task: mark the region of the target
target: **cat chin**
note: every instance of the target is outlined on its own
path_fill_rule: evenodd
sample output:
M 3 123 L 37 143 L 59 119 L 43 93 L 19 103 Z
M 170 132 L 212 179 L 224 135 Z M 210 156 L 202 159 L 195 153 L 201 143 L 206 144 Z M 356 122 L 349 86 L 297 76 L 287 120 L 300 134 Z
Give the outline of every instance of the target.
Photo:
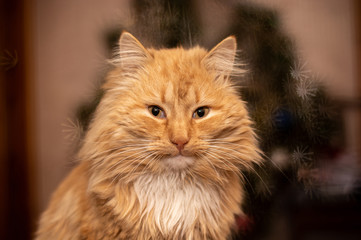
M 163 160 L 163 162 L 165 166 L 174 170 L 180 170 L 184 169 L 189 166 L 193 164 L 195 160 L 193 159 L 195 158 L 191 157 L 180 155 L 175 156 L 169 157 Z

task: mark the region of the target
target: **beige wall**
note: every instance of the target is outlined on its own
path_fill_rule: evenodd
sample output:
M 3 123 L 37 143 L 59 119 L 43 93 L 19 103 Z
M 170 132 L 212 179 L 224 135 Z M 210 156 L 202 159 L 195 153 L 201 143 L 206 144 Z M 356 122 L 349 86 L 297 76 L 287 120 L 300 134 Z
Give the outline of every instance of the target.
M 99 77 L 104 68 L 106 52 L 103 34 L 106 30 L 127 22 L 126 18 L 129 14 L 128 1 L 109 0 L 105 1 L 91 0 L 82 1 L 44 0 L 37 0 L 35 9 L 35 49 L 36 117 L 36 148 L 37 156 L 38 210 L 42 212 L 48 201 L 51 193 L 64 177 L 71 167 L 73 159 L 71 159 L 71 146 L 66 138 L 65 127 L 68 118 L 72 118 L 75 110 L 81 102 L 90 97 L 92 93 L 92 85 Z
M 333 95 L 339 97 L 348 98 L 357 96 L 356 87 L 356 62 L 355 27 L 354 20 L 356 12 L 353 0 L 301 0 L 275 0 L 271 1 L 263 0 L 256 0 L 254 1 L 274 9 L 279 12 L 284 29 L 294 41 L 300 55 L 304 58 L 307 63 L 307 67 L 313 72 L 317 73 L 324 77 L 326 86 Z

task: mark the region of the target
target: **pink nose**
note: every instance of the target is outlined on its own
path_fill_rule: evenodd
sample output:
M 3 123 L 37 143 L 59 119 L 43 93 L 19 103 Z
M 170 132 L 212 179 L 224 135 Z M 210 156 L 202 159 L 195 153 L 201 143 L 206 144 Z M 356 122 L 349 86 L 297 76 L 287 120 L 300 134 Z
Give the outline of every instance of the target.
M 174 139 L 170 141 L 176 146 L 180 153 L 184 148 L 184 147 L 188 142 L 189 140 L 185 138 L 176 138 L 178 139 Z

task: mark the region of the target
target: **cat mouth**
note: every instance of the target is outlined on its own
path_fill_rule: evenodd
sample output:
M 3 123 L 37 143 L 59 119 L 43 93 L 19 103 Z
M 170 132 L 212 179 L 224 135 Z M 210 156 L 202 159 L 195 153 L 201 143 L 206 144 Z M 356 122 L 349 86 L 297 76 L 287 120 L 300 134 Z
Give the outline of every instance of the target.
M 181 155 L 179 153 L 179 155 L 168 157 L 163 160 L 164 164 L 168 167 L 175 170 L 179 170 L 184 169 L 193 164 L 195 160 L 194 157 L 192 157 Z

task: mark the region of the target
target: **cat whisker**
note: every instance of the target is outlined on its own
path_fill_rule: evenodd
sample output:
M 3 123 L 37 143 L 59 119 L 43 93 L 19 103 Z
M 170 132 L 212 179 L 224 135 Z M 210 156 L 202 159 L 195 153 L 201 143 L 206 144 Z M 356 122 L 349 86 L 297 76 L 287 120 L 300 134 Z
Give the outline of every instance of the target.
M 236 148 L 230 148 L 233 149 L 239 149 L 241 146 L 241 148 L 246 150 L 255 151 L 261 156 L 264 156 L 262 151 L 255 149 L 257 150 L 255 150 L 253 146 L 246 146 L 238 143 L 232 142 L 221 141 L 209 140 L 203 140 L 213 146 L 213 144 L 219 144 L 229 146 L 227 145 L 232 145 Z M 262 164 L 262 162 L 258 163 L 256 164 Z
M 121 161 L 125 160 L 134 155 L 139 154 L 139 152 L 136 152 L 135 154 L 128 156 L 124 159 L 125 158 L 121 158 L 122 154 L 132 151 L 143 150 L 148 148 L 146 147 L 137 147 L 139 148 L 135 148 L 119 151 L 119 150 L 123 148 L 117 148 L 113 150 L 114 152 L 108 155 L 104 158 L 101 158 L 102 155 L 97 155 L 97 159 L 98 157 L 100 160 L 92 164 L 92 169 L 95 169 L 101 167 L 102 165 L 106 165 L 109 164 L 109 159 L 113 159 L 117 157 L 122 160 L 120 161 L 118 161 L 116 165 L 121 163 Z M 116 167 L 115 165 L 114 167 Z
M 114 145 L 115 148 L 122 148 L 131 147 L 136 146 L 134 147 L 141 146 L 146 146 L 150 144 L 148 143 L 130 143 L 128 140 L 127 144 L 121 143 L 123 142 L 115 141 L 108 140 L 106 141 L 90 141 L 87 143 L 104 144 L 109 144 Z
M 121 164 L 126 160 L 132 159 L 134 157 L 135 157 L 134 159 L 139 158 L 137 157 L 141 156 L 147 151 L 144 151 L 144 150 L 140 152 L 136 152 L 124 158 L 122 158 L 120 157 L 121 160 L 119 161 L 111 167 L 107 169 L 108 172 L 113 170 L 115 168 L 120 164 Z M 119 152 L 114 156 L 122 156 L 122 154 L 132 151 L 135 151 L 143 149 L 147 149 L 145 146 L 144 148 L 130 149 L 126 151 Z M 108 158 L 114 158 L 113 154 L 112 156 L 111 154 L 110 156 L 103 160 L 103 162 L 106 162 Z
M 234 172 L 236 175 L 240 175 L 242 178 L 246 180 L 250 187 L 251 187 L 252 191 L 254 191 L 254 190 L 249 180 L 245 174 L 231 162 L 228 160 L 219 156 L 217 153 L 212 153 L 215 154 L 220 157 L 219 158 L 219 159 L 227 161 L 227 163 L 231 164 L 236 169 L 238 169 L 238 171 L 234 170 L 230 168 L 230 170 Z M 228 167 L 225 163 L 224 164 Z M 206 153 L 209 154 L 209 152 Z
M 134 145 L 124 146 L 125 145 L 121 146 L 117 146 L 112 148 L 110 148 L 106 150 L 101 152 L 97 152 L 95 156 L 94 154 L 94 157 L 99 157 L 105 154 L 112 152 L 117 152 L 122 149 L 124 149 L 130 147 L 134 147 Z
M 226 154 L 230 156 L 235 159 L 239 159 L 242 160 L 242 165 L 246 167 L 246 169 L 251 169 L 249 170 L 255 171 L 255 169 L 253 167 L 254 162 L 248 162 L 241 158 L 246 157 L 248 157 L 242 153 L 241 152 L 236 150 L 232 148 L 223 147 L 215 146 L 209 146 L 210 149 L 212 149 L 212 151 L 217 152 L 224 154 Z M 233 153 L 233 154 L 230 152 L 231 150 Z
M 148 145 L 144 144 L 131 144 L 127 145 L 122 145 L 116 146 L 109 148 L 108 146 L 108 149 L 100 152 L 97 152 L 91 156 L 94 158 L 97 158 L 102 156 L 111 152 L 117 152 L 122 149 L 131 148 L 137 147 L 137 149 L 141 147 L 145 147 Z
M 226 146 L 210 145 L 207 147 L 214 149 L 218 149 L 224 151 L 224 152 L 229 154 L 228 150 L 234 153 L 233 155 L 237 156 L 237 158 L 241 158 L 239 159 L 243 160 L 243 163 L 244 164 L 248 166 L 250 166 L 250 165 L 249 161 L 244 160 L 245 159 L 249 158 L 249 157 L 245 152 L 244 154 L 244 150 L 246 147 L 238 145 L 238 147 L 237 149 L 235 148 L 232 147 L 232 148 Z M 256 164 L 258 162 L 252 162 L 252 164 Z M 241 146 L 242 150 L 238 150 Z
M 133 168 L 129 173 L 130 176 L 144 161 L 151 157 L 155 156 L 155 153 L 146 153 L 142 155 L 137 158 L 136 160 L 138 160 L 143 159 L 134 167 Z
M 143 157 L 143 160 L 142 160 L 128 173 L 126 177 L 131 176 L 140 165 L 146 160 L 150 160 L 151 157 L 153 161 L 154 158 L 155 160 L 156 155 L 157 157 L 156 153 L 152 152 L 154 153 L 147 153 L 149 154 Z M 149 162 L 145 165 L 147 166 L 149 163 Z
M 243 163 L 247 168 L 248 169 L 252 170 L 252 171 L 260 180 L 267 190 L 267 191 L 270 195 L 271 193 L 267 185 L 264 181 L 263 179 L 253 167 L 253 166 L 245 161 L 243 161 Z M 212 146 L 208 146 L 212 149 L 213 147 L 213 151 L 217 152 L 217 151 L 222 153 L 225 154 L 229 154 L 229 150 L 239 153 L 240 152 L 235 150 L 235 149 L 224 147 L 223 148 L 221 147 L 210 145 Z M 236 155 L 233 155 L 233 157 L 238 158 L 240 158 Z
M 153 154 L 148 155 L 150 154 L 146 152 L 143 152 L 143 153 L 132 160 L 136 161 L 141 160 L 137 165 L 138 166 L 133 167 L 132 170 L 130 170 L 127 174 L 122 177 L 124 179 L 128 179 L 131 175 L 136 169 L 137 168 L 139 167 L 141 163 L 145 161 L 148 157 L 152 156 Z M 112 183 L 119 178 L 119 176 L 123 175 L 124 172 L 120 172 L 122 171 L 118 172 L 114 178 L 113 177 Z
M 193 183 L 194 179 L 196 179 L 196 177 L 192 171 L 187 171 L 187 175 L 188 175 L 192 178 L 190 178 Z M 198 155 L 198 157 L 199 157 L 199 156 Z
M 96 138 L 105 138 L 109 136 L 113 136 L 116 134 L 113 132 L 109 132 L 107 133 L 103 133 L 99 136 Z M 82 139 L 82 142 L 86 142 L 84 143 L 91 142 L 98 142 L 96 141 L 86 140 L 86 135 L 84 139 Z M 107 142 L 108 140 L 104 141 L 101 142 Z
M 134 148 L 131 148 L 126 150 L 122 150 L 123 148 L 127 148 L 122 146 L 120 147 L 118 147 L 107 150 L 96 154 L 95 157 L 99 157 L 98 158 L 110 152 L 113 152 L 109 155 L 107 155 L 107 157 L 105 159 L 113 158 L 114 156 L 122 153 L 126 153 L 132 151 L 140 150 L 148 148 L 146 146 Z
M 228 170 L 233 172 L 236 173 L 236 171 L 226 164 L 223 160 L 226 160 L 223 158 L 218 154 L 214 152 L 213 153 L 207 152 L 205 152 L 205 156 L 208 156 L 215 160 L 219 160 L 226 168 L 225 170 Z M 233 165 L 235 169 L 238 169 L 235 165 L 230 162 L 228 162 L 232 165 Z
M 216 174 L 219 180 L 220 178 L 221 182 L 222 180 L 220 176 L 219 173 L 216 169 L 214 165 L 207 157 L 201 156 L 202 158 L 203 159 L 207 161 L 210 166 L 214 169 L 214 171 Z
M 138 139 L 134 140 L 126 139 L 121 140 L 117 139 L 116 142 L 124 142 L 129 143 L 133 141 L 136 143 L 143 142 L 148 142 L 146 143 L 153 142 L 154 142 L 154 140 L 148 139 Z
M 108 140 L 101 141 L 83 140 L 81 140 L 85 143 L 107 143 L 112 142 L 119 143 L 136 144 L 143 144 L 138 142 L 140 142 L 147 143 L 154 142 L 154 140 L 146 139 L 135 139 L 137 140 L 130 139 L 126 139 L 122 140 L 118 139 L 106 139 Z M 114 133 L 107 133 L 109 134 L 105 134 L 102 137 L 110 135 L 114 135 Z
M 288 177 L 277 164 L 264 153 L 262 151 L 258 151 L 258 153 L 263 159 L 267 159 L 268 161 L 266 162 L 271 162 L 274 167 L 279 171 L 280 171 L 283 176 L 289 181 L 291 181 Z M 239 147 L 239 144 L 230 142 L 221 141 L 218 139 L 213 140 L 213 139 L 211 140 L 203 140 L 205 141 L 214 144 L 221 144 L 230 145 L 234 145 Z M 251 147 L 243 146 L 242 147 L 250 149 L 252 149 Z M 262 161 L 261 163 L 260 161 L 259 165 L 263 165 Z M 263 170 L 264 172 L 264 169 Z
M 218 155 L 220 160 L 224 160 L 228 162 L 229 163 L 234 166 L 234 168 L 238 169 L 238 171 L 234 170 L 235 169 L 230 168 L 222 161 L 229 169 L 237 175 L 238 175 L 247 181 L 247 182 L 251 188 L 254 193 L 254 187 L 253 189 L 252 185 L 246 175 L 238 168 L 233 163 L 226 159 L 221 157 L 216 153 L 212 153 L 214 154 Z M 209 154 L 209 152 L 206 153 Z
M 149 158 L 148 162 L 143 169 L 140 175 L 143 175 L 146 171 L 147 169 L 148 171 L 149 167 L 150 163 L 151 163 L 158 158 L 158 155 L 154 154 L 154 155 L 150 160 Z
M 224 145 L 228 146 L 231 145 L 238 149 L 238 148 L 243 147 L 241 148 L 251 150 L 253 151 L 255 150 L 254 146 L 248 146 L 241 144 L 238 142 L 231 142 L 223 141 L 207 140 L 202 140 L 210 144 L 217 144 Z
M 208 143 L 216 144 L 229 145 L 233 145 L 238 148 L 241 147 L 246 147 L 252 149 L 254 149 L 254 147 L 248 147 L 243 145 L 238 142 L 239 140 L 236 142 L 222 141 L 216 140 L 218 139 L 214 139 L 206 140 L 208 139 L 204 139 L 202 140 Z

